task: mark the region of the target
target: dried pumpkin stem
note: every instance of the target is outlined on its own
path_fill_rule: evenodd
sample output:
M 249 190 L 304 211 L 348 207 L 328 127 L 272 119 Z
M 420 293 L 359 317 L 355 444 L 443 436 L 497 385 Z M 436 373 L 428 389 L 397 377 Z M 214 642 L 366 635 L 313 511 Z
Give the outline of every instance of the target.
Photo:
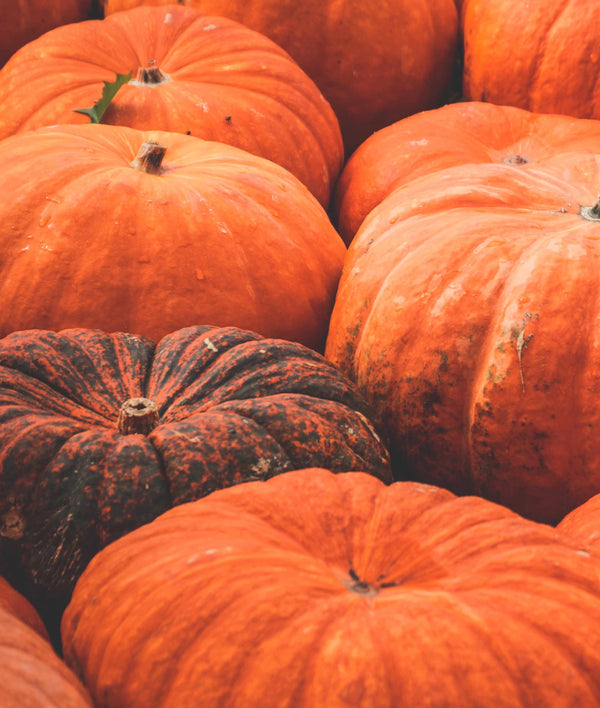
M 117 426 L 120 433 L 124 435 L 137 434 L 148 435 L 159 423 L 159 418 L 158 409 L 156 403 L 149 399 L 141 397 L 127 399 L 122 405 L 120 411 Z
M 130 163 L 134 168 L 146 173 L 156 175 L 160 173 L 163 159 L 167 149 L 165 146 L 153 141 L 148 141 L 143 143 L 138 152 L 135 159 Z
M 137 75 L 134 81 L 130 82 L 135 85 L 156 85 L 166 83 L 171 80 L 156 64 L 154 60 L 151 60 L 146 67 L 139 67 L 138 70 Z
M 579 212 L 580 216 L 588 220 L 593 221 L 600 221 L 600 195 L 598 201 L 595 205 L 591 206 L 581 206 Z

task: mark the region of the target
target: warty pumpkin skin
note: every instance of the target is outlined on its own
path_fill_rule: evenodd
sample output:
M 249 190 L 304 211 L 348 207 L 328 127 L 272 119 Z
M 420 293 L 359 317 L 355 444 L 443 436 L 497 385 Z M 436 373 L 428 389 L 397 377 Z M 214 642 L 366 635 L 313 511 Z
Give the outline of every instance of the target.
M 0 16 L 2 20 L 0 27 L 0 67 L 22 46 L 44 33 L 60 25 L 86 20 L 90 17 L 92 9 L 92 0 L 17 0 L 0 0 Z
M 563 116 L 537 114 L 522 109 L 473 101 L 450 104 L 438 109 L 415 114 L 382 129 L 366 140 L 349 159 L 336 186 L 333 214 L 339 232 L 346 243 L 350 242 L 368 213 L 396 188 L 418 177 L 461 164 L 509 163 L 527 170 L 538 170 L 547 162 L 553 163 L 560 154 L 579 150 L 600 152 L 600 122 Z
M 360 471 L 334 475 L 325 470 L 306 469 L 220 491 L 204 499 L 177 507 L 101 551 L 90 563 L 79 581 L 61 622 L 65 660 L 80 673 L 98 708 L 196 706 L 226 708 L 339 708 L 350 705 L 372 708 L 477 707 L 597 706 L 600 702 L 600 564 L 554 529 L 533 523 L 481 498 L 456 498 L 448 491 L 415 483 L 384 484 Z
M 127 331 L 157 340 L 175 329 L 200 323 L 240 327 L 322 349 L 346 249 L 324 210 L 300 182 L 280 166 L 227 145 L 162 131 L 145 132 L 119 126 L 83 125 L 46 127 L 0 141 L 0 190 L 4 196 L 0 206 L 0 336 L 16 330 L 82 327 Z
M 389 435 L 394 474 L 443 486 L 461 494 L 478 494 L 501 503 L 532 519 L 553 524 L 600 489 L 599 413 L 596 399 L 600 380 L 597 313 L 600 306 L 600 225 L 595 206 L 600 182 L 600 160 L 597 154 L 582 151 L 562 154 L 539 169 L 507 164 L 461 165 L 419 178 L 397 189 L 367 216 L 350 246 L 330 325 L 325 355 L 352 379 L 373 407 Z
M 529 0 L 525 3 L 518 0 L 499 0 L 495 3 L 484 0 L 466 0 L 463 4 L 461 21 L 464 49 L 463 94 L 466 99 L 516 106 L 537 112 L 563 114 L 584 118 L 600 118 L 600 82 L 598 68 L 600 57 L 600 20 L 597 3 L 593 0 Z
M 453 75 L 458 44 L 458 14 L 453 0 L 397 0 L 392 3 L 371 3 L 366 12 L 364 3 L 359 0 L 252 0 L 184 0 L 182 4 L 194 7 L 208 14 L 229 17 L 269 37 L 285 50 L 315 82 L 332 106 L 339 121 L 348 155 L 374 131 L 417 111 L 436 107 L 446 100 Z M 104 0 L 104 10 L 106 15 L 142 4 L 143 0 Z
M 326 465 L 339 472 L 356 466 L 391 482 L 388 452 L 370 421 L 371 411 L 339 371 L 320 355 L 300 345 L 232 328 L 198 326 L 171 333 L 156 346 L 149 340 L 128 334 L 81 330 L 16 332 L 0 340 L 0 571 L 32 599 L 49 625 L 65 606 L 75 581 L 93 554 L 113 540 L 174 506 L 250 479 L 262 479 L 307 465 Z M 128 400 L 127 416 L 119 411 Z
M 55 653 L 48 640 L 46 631 L 40 618 L 31 604 L 0 576 L 0 701 L 3 708 L 92 708 L 92 703 L 87 692 L 74 674 Z
M 74 110 L 91 107 L 102 96 L 103 82 L 112 82 L 117 74 L 133 73 L 130 81 L 122 86 L 101 119 L 102 123 L 127 126 L 143 130 L 165 130 L 230 144 L 271 160 L 292 171 L 327 208 L 332 188 L 343 163 L 343 145 L 337 118 L 317 87 L 287 54 L 266 37 L 228 19 L 207 16 L 192 8 L 170 5 L 166 7 L 141 7 L 106 18 L 60 27 L 29 44 L 0 71 L 0 138 L 47 125 L 85 123 L 91 119 Z

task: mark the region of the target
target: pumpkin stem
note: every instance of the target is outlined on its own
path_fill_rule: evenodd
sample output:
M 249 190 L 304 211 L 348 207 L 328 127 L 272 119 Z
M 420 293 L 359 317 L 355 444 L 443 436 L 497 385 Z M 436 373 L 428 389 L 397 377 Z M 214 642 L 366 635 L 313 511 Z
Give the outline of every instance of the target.
M 378 594 L 378 589 L 366 582 L 361 580 L 356 573 L 354 569 L 350 568 L 349 575 L 350 579 L 345 581 L 345 585 L 354 593 L 367 596 L 374 596 Z
M 588 220 L 593 221 L 600 221 L 600 195 L 596 204 L 590 207 L 588 206 L 581 206 L 579 212 L 580 216 Z
M 161 84 L 170 81 L 169 76 L 163 72 L 156 64 L 155 60 L 151 60 L 146 67 L 139 67 L 135 80 L 129 82 L 135 85 L 144 85 L 144 86 Z
M 160 173 L 163 159 L 167 149 L 165 146 L 153 141 L 148 141 L 143 143 L 138 152 L 135 159 L 130 163 L 134 168 L 139 170 L 148 174 L 156 175 Z
M 148 435 L 159 423 L 158 409 L 155 402 L 147 398 L 140 397 L 128 399 L 124 402 L 121 407 L 117 424 L 119 432 L 124 435 L 137 434 Z

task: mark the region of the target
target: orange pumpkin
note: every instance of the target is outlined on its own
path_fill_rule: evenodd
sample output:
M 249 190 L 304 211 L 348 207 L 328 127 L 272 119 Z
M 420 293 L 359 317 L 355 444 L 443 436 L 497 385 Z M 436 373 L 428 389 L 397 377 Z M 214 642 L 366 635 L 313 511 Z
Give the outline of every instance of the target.
M 348 376 L 377 411 L 380 424 L 388 430 L 395 475 L 437 484 L 460 494 L 480 494 L 536 520 L 553 523 L 600 490 L 600 414 L 595 400 L 600 381 L 600 351 L 597 334 L 598 294 L 600 290 L 600 207 L 596 205 L 600 180 L 597 125 L 588 126 L 592 137 L 589 150 L 559 152 L 530 163 L 473 161 L 426 174 L 397 188 L 366 216 L 349 249 L 329 329 L 326 354 Z M 537 136 L 540 144 L 553 136 L 550 130 Z M 494 123 L 489 132 L 497 136 L 504 124 Z M 516 137 L 508 133 L 498 144 Z
M 57 656 L 48 641 L 46 631 L 37 613 L 27 600 L 13 589 L 4 579 L 0 577 L 0 702 L 3 708 L 41 707 L 46 708 L 92 708 L 92 703 L 86 691 L 75 676 Z
M 156 341 L 172 330 L 193 324 L 231 325 L 322 349 L 345 252 L 344 246 L 319 203 L 298 180 L 280 166 L 230 146 L 179 134 L 162 132 L 146 133 L 129 128 L 101 125 L 47 127 L 0 141 L 0 190 L 4 196 L 0 204 L 0 334 L 30 328 L 55 329 L 82 327 L 142 334 Z
M 166 7 L 142 7 L 106 18 L 60 27 L 29 44 L 0 71 L 0 138 L 43 126 L 89 122 L 89 117 L 74 111 L 91 107 L 102 96 L 103 82 L 112 82 L 117 74 L 133 73 L 130 81 L 121 87 L 101 119 L 104 123 L 141 129 L 180 132 L 233 145 L 285 166 L 307 186 L 325 207 L 329 204 L 331 190 L 343 163 L 343 144 L 337 118 L 315 85 L 286 53 L 266 38 L 230 20 L 206 16 L 194 9 L 173 5 Z
M 559 530 L 587 548 L 596 552 L 600 552 L 600 494 L 596 494 L 581 505 L 577 507 L 564 517 L 557 526 Z
M 600 702 L 600 565 L 554 529 L 528 521 L 501 507 L 478 498 L 456 498 L 446 490 L 414 483 L 385 484 L 361 472 L 337 474 L 310 468 L 218 491 L 200 501 L 182 505 L 108 546 L 92 560 L 77 585 L 61 623 L 65 660 L 79 671 L 98 707 L 159 708 L 166 706 L 336 708 L 352 705 L 373 708 L 440 706 L 480 707 L 485 706 L 597 706 Z
M 460 164 L 510 164 L 525 170 L 536 170 L 547 163 L 552 163 L 559 154 L 576 150 L 600 152 L 600 123 L 562 116 L 552 116 L 537 114 L 521 109 L 478 102 L 460 102 L 411 116 L 380 130 L 365 141 L 348 160 L 337 184 L 334 202 L 334 217 L 342 237 L 348 244 L 369 212 L 396 188 L 416 178 Z
M 464 0 L 462 11 L 462 29 L 464 49 L 463 93 L 465 98 L 521 107 L 536 112 L 565 114 L 585 118 L 600 118 L 600 81 L 598 67 L 600 59 L 600 17 L 596 0 L 497 0 Z
M 458 17 L 454 0 L 397 0 L 392 3 L 371 3 L 367 9 L 361 0 L 241 0 L 182 0 L 182 4 L 191 6 L 209 14 L 229 17 L 269 37 L 289 53 L 315 82 L 332 106 L 339 120 L 348 154 L 374 131 L 417 111 L 435 107 L 444 101 L 450 88 L 458 45 Z M 106 14 L 140 5 L 143 0 L 103 0 Z M 169 0 L 153 0 L 155 5 L 167 4 Z
M 0 67 L 4 64 L 19 48 L 51 29 L 64 24 L 78 22 L 89 18 L 92 10 L 92 0 L 18 0 L 0 0 L 0 16 L 2 20 L 0 24 Z

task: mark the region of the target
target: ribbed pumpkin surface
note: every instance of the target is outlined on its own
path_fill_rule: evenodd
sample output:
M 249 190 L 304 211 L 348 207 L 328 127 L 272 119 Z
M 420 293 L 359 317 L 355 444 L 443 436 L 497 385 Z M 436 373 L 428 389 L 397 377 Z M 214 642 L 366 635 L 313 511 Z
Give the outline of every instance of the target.
M 556 161 L 560 154 L 579 150 L 600 152 L 600 123 L 562 116 L 541 115 L 517 108 L 477 102 L 462 102 L 447 105 L 436 110 L 421 112 L 384 128 L 366 140 L 351 157 L 345 167 L 336 188 L 334 212 L 340 234 L 348 244 L 369 212 L 396 188 L 418 177 L 461 164 L 510 164 L 524 170 L 537 170 Z
M 361 472 L 337 475 L 315 469 L 287 473 L 268 481 L 244 484 L 179 507 L 111 545 L 93 559 L 77 585 L 62 626 L 66 662 L 79 670 L 99 708 L 202 707 L 209 708 L 341 708 L 348 705 L 373 708 L 478 707 L 597 706 L 600 702 L 600 565 L 553 529 L 529 522 L 501 507 L 477 498 L 455 498 L 448 491 L 413 483 L 386 485 Z
M 286 51 L 315 82 L 332 106 L 339 120 L 348 155 L 374 131 L 417 111 L 435 107 L 443 103 L 448 93 L 453 75 L 458 44 L 458 23 L 457 10 L 453 0 L 399 0 L 366 4 L 360 0 L 225 0 L 180 0 L 181 4 L 189 5 L 209 14 L 228 17 L 268 36 Z M 104 0 L 103 5 L 107 14 L 141 5 L 144 0 Z M 152 0 L 151 5 L 169 5 L 169 0 Z
M 391 482 L 388 454 L 369 420 L 370 410 L 340 373 L 319 355 L 299 345 L 231 328 L 194 327 L 175 332 L 155 346 L 151 341 L 131 335 L 82 330 L 17 332 L 0 341 L 0 571 L 29 593 L 45 616 L 66 603 L 74 582 L 94 553 L 111 541 L 174 506 L 203 496 L 220 488 L 311 465 L 327 466 L 339 472 L 358 467 Z M 126 434 L 118 423 L 123 402 L 143 397 L 155 402 L 160 420 L 147 434 Z
M 0 703 L 3 708 L 91 708 L 92 704 L 88 694 L 76 677 L 58 657 L 47 640 L 47 634 L 40 618 L 29 602 L 0 577 Z
M 233 145 L 282 165 L 302 181 L 324 206 L 328 206 L 331 190 L 343 163 L 343 144 L 337 118 L 313 82 L 283 50 L 265 37 L 228 19 L 203 15 L 200 11 L 171 4 L 165 8 L 142 7 L 106 18 L 60 27 L 29 44 L 0 71 L 0 138 L 48 125 L 90 122 L 88 117 L 74 111 L 90 107 L 101 97 L 104 83 L 114 81 L 116 74 L 132 73 L 131 80 L 118 91 L 101 122 L 140 129 L 173 131 Z
M 600 417 L 596 399 L 600 380 L 598 317 L 600 309 L 600 223 L 583 218 L 579 208 L 596 204 L 600 179 L 600 160 L 595 153 L 584 151 L 561 154 L 537 170 L 502 163 L 458 166 L 416 179 L 395 191 L 366 217 L 349 250 L 329 330 L 326 355 L 356 382 L 389 432 L 392 458 L 397 474 L 447 487 L 458 493 L 476 493 L 506 505 L 538 521 L 556 522 L 600 489 Z
M 238 327 L 301 343 L 322 350 L 346 249 L 319 203 L 297 179 L 275 163 L 227 145 L 179 134 L 102 125 L 44 127 L 0 141 L 0 252 L 0 336 L 16 330 L 88 327 L 139 334 L 157 340 L 178 328 L 203 323 Z M 140 169 L 140 149 L 153 142 L 162 144 L 166 151 L 157 175 Z

